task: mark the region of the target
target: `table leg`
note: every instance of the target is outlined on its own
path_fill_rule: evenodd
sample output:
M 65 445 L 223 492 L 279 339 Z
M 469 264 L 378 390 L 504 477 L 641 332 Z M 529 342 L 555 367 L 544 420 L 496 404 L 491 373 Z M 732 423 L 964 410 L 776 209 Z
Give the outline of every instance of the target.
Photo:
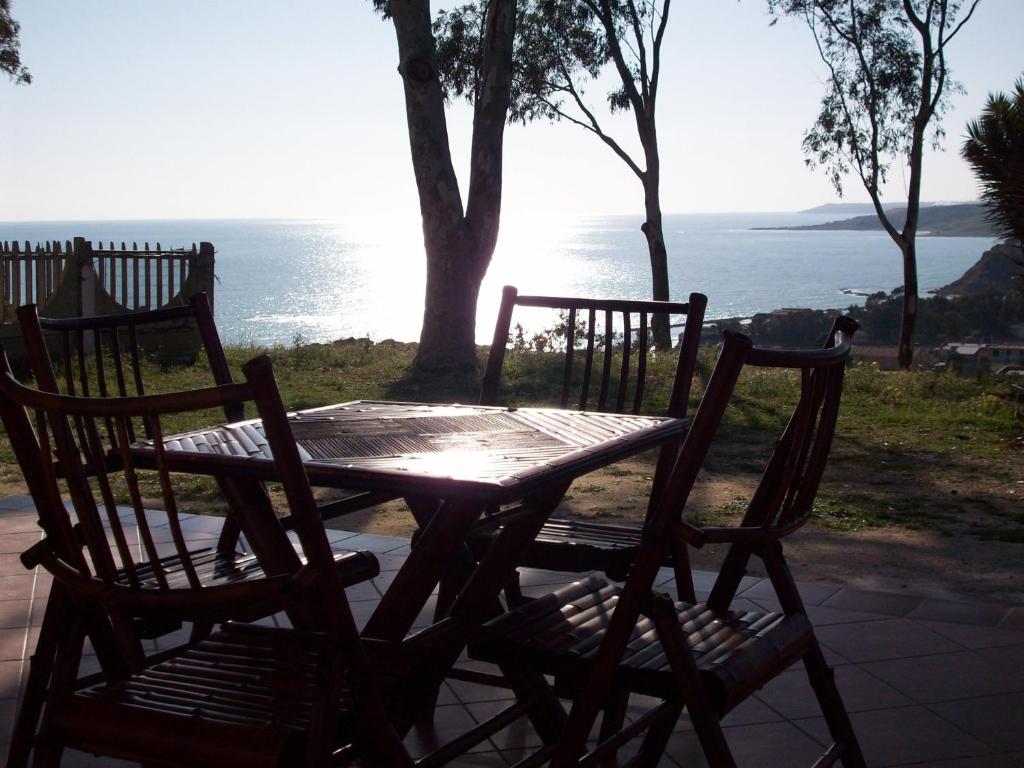
M 362 632 L 365 636 L 396 642 L 402 640 L 408 632 L 446 570 L 453 554 L 459 551 L 471 526 L 483 510 L 479 503 L 460 501 L 446 501 L 438 506 L 435 513 L 426 519 L 415 545 Z

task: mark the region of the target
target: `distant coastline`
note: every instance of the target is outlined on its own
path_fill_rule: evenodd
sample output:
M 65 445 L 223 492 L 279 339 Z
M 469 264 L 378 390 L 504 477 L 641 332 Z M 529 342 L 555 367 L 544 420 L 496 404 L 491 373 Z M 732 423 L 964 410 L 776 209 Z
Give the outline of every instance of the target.
M 923 236 L 962 237 L 997 237 L 986 218 L 984 205 L 976 203 L 943 205 L 929 204 L 921 207 L 919 218 L 919 234 Z M 776 231 L 882 231 L 882 224 L 869 205 L 871 213 L 819 224 L 772 227 L 757 227 L 756 230 Z M 868 204 L 827 204 L 801 213 L 830 214 L 853 213 Z M 897 228 L 901 227 L 905 219 L 906 207 L 894 207 L 887 210 Z

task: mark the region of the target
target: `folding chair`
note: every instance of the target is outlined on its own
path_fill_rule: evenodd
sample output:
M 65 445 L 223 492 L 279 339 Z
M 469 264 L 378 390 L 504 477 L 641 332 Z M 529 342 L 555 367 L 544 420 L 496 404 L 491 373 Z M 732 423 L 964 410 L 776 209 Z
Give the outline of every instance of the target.
M 561 330 L 564 341 L 562 386 L 557 400 L 559 407 L 638 414 L 648 405 L 656 383 L 651 381 L 651 363 L 652 353 L 651 329 L 656 317 L 685 318 L 685 327 L 676 350 L 671 351 L 676 363 L 663 414 L 678 418 L 686 416 L 707 299 L 703 294 L 691 293 L 686 303 L 520 295 L 514 286 L 505 286 L 480 395 L 480 404 L 495 405 L 502 401 L 500 381 L 516 307 L 560 310 L 566 314 Z M 625 579 L 640 544 L 642 527 L 552 517 L 548 520 L 521 562 L 523 566 L 570 572 L 602 571 L 614 580 Z M 648 509 L 649 516 L 679 450 L 678 442 L 662 447 L 657 461 Z M 678 586 L 682 594 L 693 594 L 688 567 L 680 567 L 679 574 L 687 574 Z M 685 547 L 672 554 L 686 559 Z
M 784 670 L 802 660 L 834 741 L 814 766 L 828 766 L 841 759 L 845 767 L 864 766 L 864 760 L 844 706 L 783 555 L 781 540 L 802 526 L 810 516 L 835 429 L 850 338 L 857 327 L 853 320 L 838 318 L 824 350 L 798 351 L 755 350 L 746 337 L 727 333 L 721 356 L 667 485 L 646 528 L 634 566 L 623 586 L 593 576 L 518 607 L 488 623 L 470 645 L 470 657 L 499 664 L 506 673 L 532 675 L 536 686 L 545 686 L 544 674 L 555 677 L 545 705 L 549 714 L 555 693 L 574 700 L 556 740 L 550 739 L 529 764 L 550 760 L 553 766 L 591 765 L 613 757 L 623 744 L 644 735 L 631 765 L 656 766 L 683 709 L 687 710 L 710 766 L 735 766 L 720 723 L 726 714 Z M 796 370 L 800 378 L 798 401 L 740 523 L 738 527 L 698 527 L 684 521 L 681 515 L 743 366 Z M 660 564 L 674 541 L 697 547 L 710 543 L 729 544 L 721 570 L 706 602 L 676 601 L 654 590 Z M 730 608 L 751 556 L 761 557 L 781 605 L 781 612 L 755 612 Z M 660 702 L 626 725 L 622 716 L 626 694 L 645 694 Z M 613 703 L 618 711 L 606 712 L 598 746 L 588 752 L 587 739 L 600 711 Z
M 270 502 L 245 507 L 237 520 L 255 554 L 207 548 L 189 549 L 179 516 L 177 498 L 166 467 L 159 467 L 156 489 L 166 510 L 156 515 L 143 504 L 143 488 L 131 449 L 132 435 L 145 431 L 161 446 L 161 417 L 217 407 L 229 412 L 256 398 L 263 416 L 287 425 L 268 359 L 247 366 L 252 383 L 150 396 L 86 398 L 40 392 L 15 383 L 4 356 L 0 379 L 0 415 L 36 505 L 46 540 L 24 559 L 29 568 L 41 563 L 58 577 L 50 594 L 9 753 L 8 766 L 25 766 L 44 700 L 48 701 L 39 747 L 60 742 L 117 754 L 110 741 L 91 743 L 85 734 L 53 720 L 67 695 L 68 707 L 95 708 L 79 699 L 75 680 L 82 639 L 89 634 L 108 680 L 123 680 L 164 661 L 162 654 L 143 657 L 141 639 L 161 635 L 189 620 L 194 625 L 192 643 L 202 643 L 215 622 L 222 618 L 253 620 L 287 608 L 292 577 L 327 570 L 331 596 L 348 612 L 342 586 L 373 578 L 380 570 L 370 553 L 331 552 L 316 513 L 309 513 L 308 486 L 289 431 L 270 439 L 293 514 L 286 520 L 298 535 L 302 552 L 296 550 Z M 59 481 L 65 480 L 75 515 L 73 520 L 61 497 Z M 118 498 L 129 499 L 130 508 L 118 507 Z M 296 641 L 289 637 L 283 641 L 290 648 Z M 35 430 L 29 412 L 37 416 Z M 51 764 L 45 755 L 38 764 Z

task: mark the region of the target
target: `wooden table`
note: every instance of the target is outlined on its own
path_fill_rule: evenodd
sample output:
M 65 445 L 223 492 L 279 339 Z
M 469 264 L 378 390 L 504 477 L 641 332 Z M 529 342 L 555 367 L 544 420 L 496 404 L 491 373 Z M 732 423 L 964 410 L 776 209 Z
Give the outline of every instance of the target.
M 498 596 L 520 557 L 575 478 L 643 451 L 683 438 L 689 420 L 562 410 L 358 401 L 298 412 L 291 417 L 293 432 L 312 485 L 385 492 L 405 497 L 421 529 L 412 550 L 365 627 L 364 636 L 394 642 L 403 640 L 443 576 L 459 578 L 459 588 L 443 619 L 417 638 L 429 636 L 445 645 L 444 663 L 454 664 L 472 627 L 493 614 Z M 223 481 L 233 478 L 274 479 L 274 464 L 258 420 L 208 428 L 165 438 L 171 470 L 215 475 Z M 524 500 L 521 511 L 505 520 L 485 556 L 468 564 L 467 535 L 486 508 Z M 137 443 L 135 452 L 152 453 L 151 443 Z

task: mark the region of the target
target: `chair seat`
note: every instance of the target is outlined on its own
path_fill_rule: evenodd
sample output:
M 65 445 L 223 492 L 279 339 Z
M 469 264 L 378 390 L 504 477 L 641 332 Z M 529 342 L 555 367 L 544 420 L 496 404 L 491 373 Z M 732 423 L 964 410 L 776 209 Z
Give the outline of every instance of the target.
M 254 555 L 235 553 L 222 554 L 212 547 L 189 551 L 198 580 L 207 587 L 263 578 L 265 573 Z M 380 571 L 378 559 L 371 553 L 364 551 L 334 552 L 334 558 L 344 586 L 348 587 L 376 577 Z M 134 619 L 135 630 L 142 638 L 154 639 L 180 628 L 181 622 L 172 618 L 147 617 Z M 175 554 L 160 559 L 164 578 L 170 588 L 186 588 L 189 584 L 182 558 Z M 280 606 L 255 602 L 239 606 L 231 618 L 244 621 L 254 621 L 278 610 Z M 150 561 L 136 565 L 135 576 L 142 588 L 155 589 L 159 587 L 157 573 Z M 117 573 L 117 583 L 123 586 L 131 586 L 131 578 L 124 568 Z M 304 564 L 306 558 L 300 557 Z
M 625 526 L 576 520 L 565 518 L 550 518 L 544 525 L 533 543 L 520 560 L 520 564 L 528 567 L 577 572 L 599 570 L 616 580 L 625 580 L 641 541 L 642 531 L 639 527 Z
M 211 767 L 300 765 L 315 691 L 323 682 L 319 670 L 327 645 L 294 630 L 227 623 L 203 642 L 124 680 L 101 684 L 58 696 L 52 704 L 51 729 L 70 746 L 152 765 L 168 763 Z M 338 713 L 345 714 L 346 702 L 342 701 Z
M 595 575 L 525 604 L 487 623 L 469 644 L 470 657 L 498 664 L 514 658 L 556 678 L 556 691 L 567 696 L 582 683 L 605 635 L 606 628 L 623 589 Z M 723 713 L 768 681 L 779 670 L 802 656 L 812 638 L 812 627 L 806 616 L 766 612 L 729 611 L 717 612 L 702 603 L 693 605 L 679 602 L 675 606 L 683 632 L 716 708 Z M 669 699 L 679 693 L 652 621 L 644 616 L 638 621 L 618 669 L 617 684 L 631 691 Z
M 255 555 L 235 553 L 224 554 L 210 547 L 189 551 L 190 557 L 200 583 L 207 587 L 233 583 L 265 577 Z M 333 553 L 335 561 L 345 587 L 379 576 L 379 563 L 372 553 L 364 551 L 345 551 Z M 175 554 L 160 559 L 160 564 L 169 588 L 188 588 L 188 579 L 182 558 Z M 151 562 L 142 562 L 135 567 L 135 577 L 142 588 L 158 588 L 157 572 Z M 118 570 L 117 582 L 124 586 L 131 586 L 132 580 L 126 569 Z M 300 558 L 305 564 L 305 557 Z

